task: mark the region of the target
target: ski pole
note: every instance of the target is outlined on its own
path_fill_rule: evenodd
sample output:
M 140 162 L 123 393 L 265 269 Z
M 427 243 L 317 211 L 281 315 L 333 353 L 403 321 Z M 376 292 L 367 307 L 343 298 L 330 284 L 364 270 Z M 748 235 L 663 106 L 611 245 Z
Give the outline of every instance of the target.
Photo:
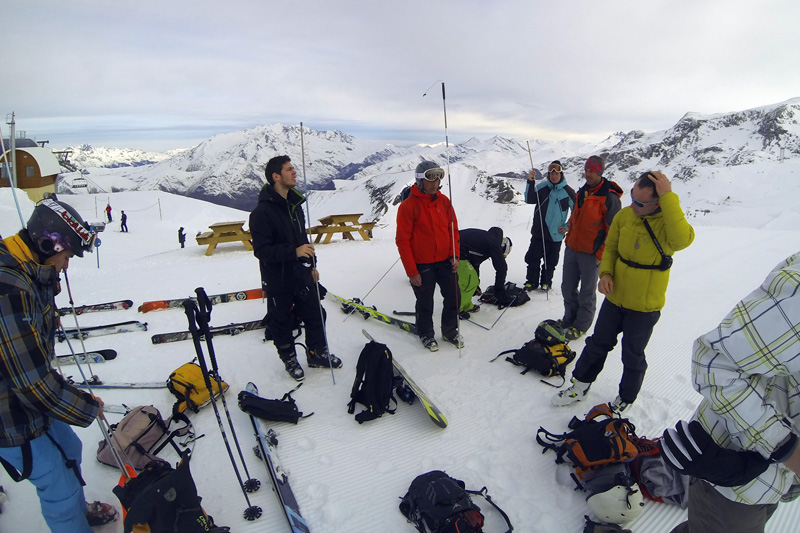
M 134 470 L 130 466 L 130 462 L 121 447 L 117 449 L 112 442 L 111 435 L 109 431 L 110 425 L 102 412 L 100 412 L 97 418 L 97 422 L 105 441 L 111 452 L 115 462 L 125 478 L 129 480 L 133 477 L 128 469 Z M 64 336 L 68 347 L 71 353 L 89 393 L 94 397 L 96 397 L 92 388 L 89 380 L 87 380 L 80 361 L 71 344 L 62 325 L 59 322 L 59 328 Z M 121 456 L 125 456 L 124 462 Z
M 544 224 L 542 216 L 541 201 L 539 194 L 539 191 L 534 184 L 535 191 L 537 198 L 537 209 L 540 215 L 540 222 L 542 237 L 542 249 L 543 257 L 542 255 L 543 267 L 546 273 L 547 271 L 547 255 L 544 234 Z M 530 148 L 529 141 L 526 141 L 528 149 L 529 156 L 531 163 L 531 168 L 533 169 L 532 153 Z M 546 293 L 546 300 L 549 301 L 549 287 Z M 544 179 L 549 179 L 549 169 L 548 172 L 548 176 Z
M 450 203 L 450 222 L 451 244 L 453 252 L 452 263 L 454 265 L 459 261 L 455 248 L 455 215 L 453 206 L 452 183 L 452 179 L 450 174 L 449 143 L 446 108 L 446 98 L 445 83 L 441 81 L 444 122 L 444 129 L 446 145 L 446 165 L 448 181 L 448 191 Z M 460 325 L 459 303 L 460 289 L 458 283 L 457 273 L 454 273 L 453 279 L 456 298 L 456 309 L 455 309 L 457 325 L 457 334 L 460 335 Z M 459 346 L 459 358 L 462 358 L 462 348 Z M 423 95 L 423 97 L 427 94 L 427 90 Z
M 254 492 L 258 490 L 260 486 L 260 481 L 250 476 L 232 421 L 232 420 L 222 388 L 222 381 L 219 370 L 212 341 L 212 334 L 209 327 L 212 305 L 203 287 L 199 287 L 195 290 L 197 297 L 197 304 L 198 308 L 196 316 L 200 334 L 205 338 L 206 343 L 208 350 L 208 355 L 211 362 L 214 378 L 217 383 L 226 416 L 231 433 L 247 478 L 244 485 L 247 492 Z
M 251 505 L 245 486 L 238 468 L 235 461 L 221 418 L 214 396 L 210 378 L 200 340 L 200 333 L 198 329 L 196 316 L 198 312 L 195 302 L 190 299 L 186 299 L 183 303 L 193 341 L 198 358 L 198 364 L 200 365 L 206 387 L 210 395 L 210 399 L 226 449 L 241 490 L 248 507 L 244 512 L 244 518 L 250 521 L 257 519 L 261 516 L 262 510 L 259 506 Z M 222 389 L 219 394 L 223 394 Z
M 333 365 L 332 366 L 330 355 L 330 348 L 328 342 L 326 320 L 321 301 L 322 299 L 318 281 L 316 278 L 314 282 L 322 326 L 323 337 L 325 345 L 329 368 L 330 368 L 333 386 L 336 384 Z M 308 192 L 308 187 L 307 183 L 305 165 L 304 130 L 302 121 L 300 124 L 301 150 L 301 156 L 303 175 L 304 188 Z M 310 202 L 306 200 L 306 217 L 307 221 L 311 221 L 310 208 Z M 316 269 L 316 256 L 312 255 L 311 261 L 312 269 Z M 306 232 L 305 226 L 302 231 Z
M 82 347 L 83 353 L 87 353 L 83 337 L 78 320 L 72 295 L 70 284 L 66 268 L 63 272 L 68 294 L 70 307 L 71 308 L 75 323 L 78 337 Z M 97 383 L 99 379 L 93 372 L 89 361 L 87 358 L 87 365 L 89 372 L 92 376 L 93 383 Z M 62 328 L 62 332 L 64 333 L 65 339 L 67 338 L 66 331 Z

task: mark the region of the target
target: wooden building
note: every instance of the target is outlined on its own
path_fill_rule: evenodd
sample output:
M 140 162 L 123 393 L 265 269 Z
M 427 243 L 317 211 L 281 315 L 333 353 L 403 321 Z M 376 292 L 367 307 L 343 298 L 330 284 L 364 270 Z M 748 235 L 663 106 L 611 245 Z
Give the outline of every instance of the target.
M 16 160 L 17 168 L 15 173 L 16 187 L 25 190 L 32 201 L 37 202 L 43 198 L 46 193 L 55 193 L 55 184 L 61 169 L 57 158 L 49 149 L 41 147 L 34 142 L 26 139 L 16 139 Z M 11 165 L 12 159 L 9 143 L 4 140 L 5 153 L 0 156 L 0 187 L 10 187 L 7 170 Z M 7 157 L 8 167 L 6 164 Z

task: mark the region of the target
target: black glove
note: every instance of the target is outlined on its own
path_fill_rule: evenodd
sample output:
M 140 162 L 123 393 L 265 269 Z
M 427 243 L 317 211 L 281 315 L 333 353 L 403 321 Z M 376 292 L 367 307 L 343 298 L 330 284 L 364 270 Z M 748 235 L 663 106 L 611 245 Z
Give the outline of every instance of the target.
M 665 461 L 680 473 L 703 479 L 716 485 L 730 487 L 743 485 L 756 478 L 768 468 L 770 461 L 754 451 L 736 451 L 723 448 L 716 444 L 698 421 L 687 422 L 679 421 L 674 429 L 670 428 L 665 431 L 659 445 L 660 450 Z

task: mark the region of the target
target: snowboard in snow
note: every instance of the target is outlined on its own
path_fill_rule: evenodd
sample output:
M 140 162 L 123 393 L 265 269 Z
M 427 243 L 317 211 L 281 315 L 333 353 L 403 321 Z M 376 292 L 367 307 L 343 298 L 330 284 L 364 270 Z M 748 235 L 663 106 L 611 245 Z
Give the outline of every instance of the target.
M 419 399 L 430 419 L 440 428 L 447 428 L 448 422 L 445 416 L 432 401 L 422 388 L 410 377 L 393 355 L 392 362 L 394 367 L 406 383 L 414 392 Z M 362 329 L 364 336 L 371 341 L 374 340 L 366 330 Z
M 109 360 L 116 359 L 117 353 L 115 350 L 107 349 L 105 350 L 99 350 L 76 354 L 78 362 L 82 364 L 87 363 L 95 364 L 96 363 L 103 363 Z M 75 358 L 71 353 L 66 355 L 59 355 L 57 356 L 59 364 L 75 364 Z
M 254 416 L 249 415 L 257 438 L 257 449 L 265 463 L 275 491 L 280 501 L 291 532 L 296 533 L 309 533 L 310 529 L 300 512 L 298 503 L 289 483 L 289 477 L 280 464 L 276 453 L 277 443 L 277 436 L 271 428 L 265 432 L 260 419 Z M 258 390 L 255 384 L 251 382 L 246 385 L 246 391 L 258 396 Z
M 140 330 L 147 331 L 147 323 L 136 321 L 126 321 L 118 323 L 97 326 L 83 327 L 80 328 L 81 335 L 83 338 L 113 334 L 118 333 L 131 332 Z M 75 328 L 56 331 L 56 338 L 59 342 L 63 342 L 67 337 L 71 339 L 79 339 L 78 330 Z
M 349 314 L 357 312 L 362 315 L 365 319 L 372 318 L 376 319 L 387 324 L 394 325 L 407 332 L 417 335 L 417 329 L 415 324 L 413 323 L 398 319 L 380 312 L 373 308 L 365 306 L 361 301 L 356 298 L 350 300 L 336 295 L 328 291 L 327 295 L 341 303 L 343 311 Z
M 97 304 L 83 305 L 74 308 L 75 314 L 79 315 L 90 312 L 94 312 L 114 310 L 121 310 L 130 308 L 133 304 L 133 300 L 118 300 L 120 301 L 109 302 Z M 59 314 L 63 316 L 73 314 L 73 308 L 71 307 L 58 308 Z
M 266 326 L 262 325 L 262 320 L 257 320 L 248 322 L 234 323 L 224 326 L 218 326 L 209 328 L 213 335 L 236 335 L 244 331 L 250 331 L 258 329 L 262 329 Z M 184 331 L 156 334 L 151 337 L 152 344 L 158 344 L 187 340 L 192 338 L 191 331 Z M 199 337 L 202 341 L 203 336 Z
M 208 297 L 212 305 L 228 302 L 249 300 L 254 299 L 259 299 L 263 297 L 262 288 L 214 295 L 209 295 Z M 197 300 L 193 297 L 191 298 L 185 298 L 151 301 L 145 302 L 138 307 L 138 311 L 144 313 L 157 310 L 179 308 L 183 308 L 183 302 L 187 299 Z

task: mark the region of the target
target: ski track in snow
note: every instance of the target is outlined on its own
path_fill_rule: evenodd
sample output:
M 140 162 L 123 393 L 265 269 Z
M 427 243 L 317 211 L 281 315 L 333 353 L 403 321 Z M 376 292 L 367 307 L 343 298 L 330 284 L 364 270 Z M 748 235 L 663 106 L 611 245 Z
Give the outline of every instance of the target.
M 436 354 L 425 351 L 416 337 L 377 320 L 345 315 L 334 302 L 325 299 L 329 345 L 344 362 L 333 386 L 329 369 L 307 369 L 303 386 L 293 394 L 301 411 L 315 414 L 295 425 L 266 423 L 279 433 L 278 453 L 311 531 L 327 533 L 409 532 L 414 530 L 396 508 L 415 475 L 440 468 L 475 489 L 485 486 L 519 532 L 582 531 L 584 514 L 589 514 L 583 494 L 556 482 L 554 453 L 543 454 L 534 439 L 538 427 L 562 432 L 573 415 L 583 416 L 593 404 L 614 399 L 621 371 L 618 346 L 611 354 L 587 401 L 561 409 L 549 403 L 557 389 L 543 384 L 534 372 L 521 377 L 520 369 L 500 359 L 489 362 L 498 352 L 524 345 L 540 320 L 562 316 L 559 264 L 551 293 L 532 292 L 532 302 L 508 310 L 490 331 L 462 321 L 466 346 L 461 352 L 442 341 Z M 100 269 L 96 267 L 97 253 L 72 261 L 69 274 L 76 305 L 130 298 L 135 302 L 131 310 L 90 313 L 77 318 L 83 326 L 128 320 L 148 321 L 150 330 L 86 339 L 86 349 L 114 348 L 119 358 L 91 368 L 106 381 L 151 381 L 167 378 L 170 372 L 196 355 L 191 341 L 151 345 L 151 334 L 186 329 L 187 318 L 181 309 L 139 314 L 135 308 L 145 300 L 190 296 L 199 285 L 210 294 L 259 287 L 257 261 L 239 243 L 223 244 L 208 258 L 192 236 L 214 222 L 247 219 L 247 213 L 163 193 L 130 191 L 97 197 L 100 210 L 107 200 L 128 214 L 129 234 L 119 233 L 116 221 L 101 234 Z M 666 306 L 648 347 L 649 368 L 640 398 L 626 413 L 642 436 L 655 437 L 680 418 L 689 418 L 700 399 L 691 386 L 690 361 L 693 340 L 715 326 L 728 310 L 761 282 L 769 269 L 796 250 L 798 232 L 696 225 L 697 238 L 690 248 L 676 254 Z M 212 339 L 222 377 L 232 386 L 226 399 L 250 474 L 262 480 L 262 489 L 248 497 L 265 510 L 261 519 L 249 523 L 241 517 L 246 505 L 232 469 L 210 405 L 191 416 L 200 439 L 195 443 L 191 468 L 206 511 L 236 532 L 288 531 L 265 469 L 252 452 L 255 439 L 248 417 L 238 409 L 235 395 L 253 380 L 264 397 L 278 398 L 297 385 L 284 372 L 272 344 L 262 342 L 263 330 Z M 317 247 L 322 283 L 339 296 L 360 297 L 383 312 L 413 309 L 414 298 L 400 263 L 390 267 L 397 257 L 392 225 L 376 229 L 373 241 L 338 241 Z M 395 414 L 359 425 L 347 411 L 357 357 L 366 342 L 362 328 L 391 349 L 392 353 L 444 413 L 450 424 L 444 431 L 430 422 L 421 405 L 400 403 Z M 509 281 L 524 284 L 530 206 L 506 206 L 491 214 L 467 204 L 459 213 L 461 227 L 502 226 L 517 244 L 509 259 Z M 32 485 L 12 483 L 3 472 L 0 479 L 10 497 L 0 518 L 1 532 L 46 532 Z M 87 499 L 117 503 L 111 492 L 120 474 L 93 459 L 101 434 L 95 425 L 77 431 L 83 442 Z M 635 532 L 668 533 L 686 514 L 665 504 L 648 503 L 642 517 L 627 526 Z M 174 398 L 165 390 L 99 390 L 107 403 L 154 404 L 168 417 Z M 259 300 L 215 305 L 211 325 L 262 318 L 266 305 Z M 774 533 L 800 517 L 800 506 L 783 504 L 766 530 Z M 92 221 L 95 196 L 64 196 Z M 487 515 L 486 532 L 504 531 L 504 523 L 488 504 L 476 499 Z M 500 310 L 485 304 L 473 319 L 489 327 L 499 315 Z M 18 218 L 0 212 L 0 232 L 6 236 L 18 230 Z M 94 529 L 100 533 L 121 533 L 121 521 Z M 177 227 L 186 227 L 187 249 L 177 247 Z M 484 288 L 494 279 L 489 262 L 483 266 Z M 69 303 L 65 290 L 56 300 L 61 308 Z M 434 319 L 438 325 L 442 301 L 437 297 Z M 74 327 L 74 317 L 66 316 L 64 327 Z M 173 462 L 178 458 L 170 449 L 163 456 Z M 584 338 L 571 345 L 580 354 Z M 64 371 L 76 377 L 77 367 L 69 366 Z M 71 341 L 75 351 L 83 351 L 80 341 Z M 341 205 L 329 212 L 351 212 Z M 162 220 L 155 205 L 160 198 Z

